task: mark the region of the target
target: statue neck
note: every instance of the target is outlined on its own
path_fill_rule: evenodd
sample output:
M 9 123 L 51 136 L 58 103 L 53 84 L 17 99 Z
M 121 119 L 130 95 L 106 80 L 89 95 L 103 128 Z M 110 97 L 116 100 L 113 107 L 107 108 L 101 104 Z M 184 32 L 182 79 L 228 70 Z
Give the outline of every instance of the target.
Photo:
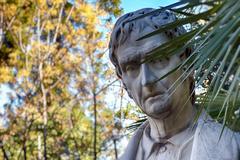
M 164 119 L 155 119 L 157 118 L 148 117 L 149 122 L 151 131 L 150 132 L 150 136 L 157 141 L 160 139 L 165 138 L 169 138 L 186 128 L 193 122 L 196 111 L 195 107 L 190 103 L 183 108 L 179 107 L 176 107 L 181 109 L 177 111 L 175 109 L 174 113 L 170 113 L 170 115 Z

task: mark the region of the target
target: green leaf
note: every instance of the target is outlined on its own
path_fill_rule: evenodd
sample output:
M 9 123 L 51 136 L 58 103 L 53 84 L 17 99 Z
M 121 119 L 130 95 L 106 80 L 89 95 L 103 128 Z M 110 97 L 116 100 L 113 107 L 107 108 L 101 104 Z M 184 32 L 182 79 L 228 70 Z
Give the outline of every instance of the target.
M 141 37 L 142 38 L 137 39 L 137 41 L 140 40 L 150 37 L 154 35 L 159 34 L 167 30 L 175 28 L 178 26 L 180 26 L 191 23 L 198 21 L 200 19 L 207 19 L 205 20 L 209 19 L 209 15 L 210 15 L 216 12 L 219 8 L 219 6 L 214 8 L 213 8 L 207 11 L 196 15 L 190 16 L 186 18 L 180 19 L 175 21 L 162 26 L 158 29 L 148 34 Z

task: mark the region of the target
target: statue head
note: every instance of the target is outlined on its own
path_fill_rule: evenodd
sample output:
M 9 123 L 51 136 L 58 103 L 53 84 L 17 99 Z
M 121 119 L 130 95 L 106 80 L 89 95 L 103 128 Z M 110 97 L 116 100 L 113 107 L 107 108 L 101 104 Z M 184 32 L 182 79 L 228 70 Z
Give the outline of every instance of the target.
M 137 39 L 153 31 L 166 24 L 176 20 L 176 16 L 170 11 L 159 11 L 151 15 L 131 21 L 130 20 L 155 10 L 151 8 L 146 8 L 126 14 L 119 18 L 115 25 L 111 35 L 109 46 L 109 50 L 110 58 L 116 69 L 116 73 L 123 83 L 125 88 L 130 96 L 148 116 L 159 118 L 167 117 L 177 106 L 185 104 L 188 100 L 190 94 L 194 88 L 194 81 L 190 78 L 186 79 L 175 88 L 171 87 L 173 84 L 180 76 L 183 72 L 180 70 L 176 71 L 160 81 L 159 78 L 174 68 L 185 58 L 190 55 L 190 49 L 186 49 L 185 53 L 180 53 L 167 58 L 153 60 L 142 63 L 146 58 L 148 52 L 175 37 L 185 33 L 185 29 L 181 26 L 147 38 L 137 41 Z M 191 98 L 193 103 L 194 94 Z

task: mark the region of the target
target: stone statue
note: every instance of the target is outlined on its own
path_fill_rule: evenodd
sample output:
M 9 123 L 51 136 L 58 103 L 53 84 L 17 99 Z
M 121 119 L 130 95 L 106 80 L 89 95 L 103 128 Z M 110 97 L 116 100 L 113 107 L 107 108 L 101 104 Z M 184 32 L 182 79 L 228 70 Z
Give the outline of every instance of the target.
M 158 82 L 159 78 L 171 70 L 192 52 L 188 49 L 183 53 L 162 59 L 158 59 L 142 63 L 150 51 L 174 37 L 183 34 L 185 31 L 183 27 L 179 27 L 172 30 L 167 30 L 162 33 L 142 40 L 136 41 L 136 39 L 153 31 L 163 25 L 176 20 L 175 15 L 169 11 L 163 11 L 132 21 L 127 21 L 154 10 L 150 8 L 146 8 L 126 14 L 118 19 L 114 27 L 109 45 L 109 50 L 110 58 L 116 69 L 117 75 L 122 81 L 129 95 L 147 116 L 148 120 L 139 127 L 131 139 L 125 151 L 120 160 L 240 160 L 240 136 L 226 127 L 220 140 L 219 139 L 222 129 L 222 125 L 214 121 L 204 113 L 200 117 L 197 123 L 194 123 L 194 118 L 196 114 L 196 107 L 194 107 L 194 94 L 189 101 L 189 96 L 192 92 L 194 88 L 193 76 L 190 76 L 186 79 L 176 88 L 170 88 L 183 72 L 182 70 L 178 70 Z

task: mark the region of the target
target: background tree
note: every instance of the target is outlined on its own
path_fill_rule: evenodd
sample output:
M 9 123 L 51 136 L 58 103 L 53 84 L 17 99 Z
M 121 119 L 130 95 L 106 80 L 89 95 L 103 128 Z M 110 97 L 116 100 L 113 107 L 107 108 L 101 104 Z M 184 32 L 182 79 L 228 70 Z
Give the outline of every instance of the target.
M 105 74 L 108 72 L 105 63 L 101 58 L 106 49 L 107 42 L 107 38 L 103 36 L 104 27 L 111 24 L 111 15 L 118 16 L 121 12 L 119 5 L 120 1 L 105 1 L 108 5 L 104 4 L 100 1 L 89 2 L 81 0 L 72 2 L 63 0 L 53 1 L 38 1 L 26 0 L 24 1 L 5 1 L 1 2 L 0 16 L 0 36 L 0 82 L 14 91 L 10 102 L 6 104 L 4 112 L 1 116 L 4 120 L 4 124 L 1 128 L 1 146 L 2 152 L 0 155 L 6 159 L 26 159 L 30 158 L 39 159 L 57 159 L 66 157 L 72 159 L 90 159 L 94 156 L 95 160 L 101 153 L 101 147 L 104 140 L 108 138 L 113 127 L 112 118 L 112 111 L 108 109 L 104 102 Z M 97 121 L 97 116 L 100 116 L 99 121 Z

